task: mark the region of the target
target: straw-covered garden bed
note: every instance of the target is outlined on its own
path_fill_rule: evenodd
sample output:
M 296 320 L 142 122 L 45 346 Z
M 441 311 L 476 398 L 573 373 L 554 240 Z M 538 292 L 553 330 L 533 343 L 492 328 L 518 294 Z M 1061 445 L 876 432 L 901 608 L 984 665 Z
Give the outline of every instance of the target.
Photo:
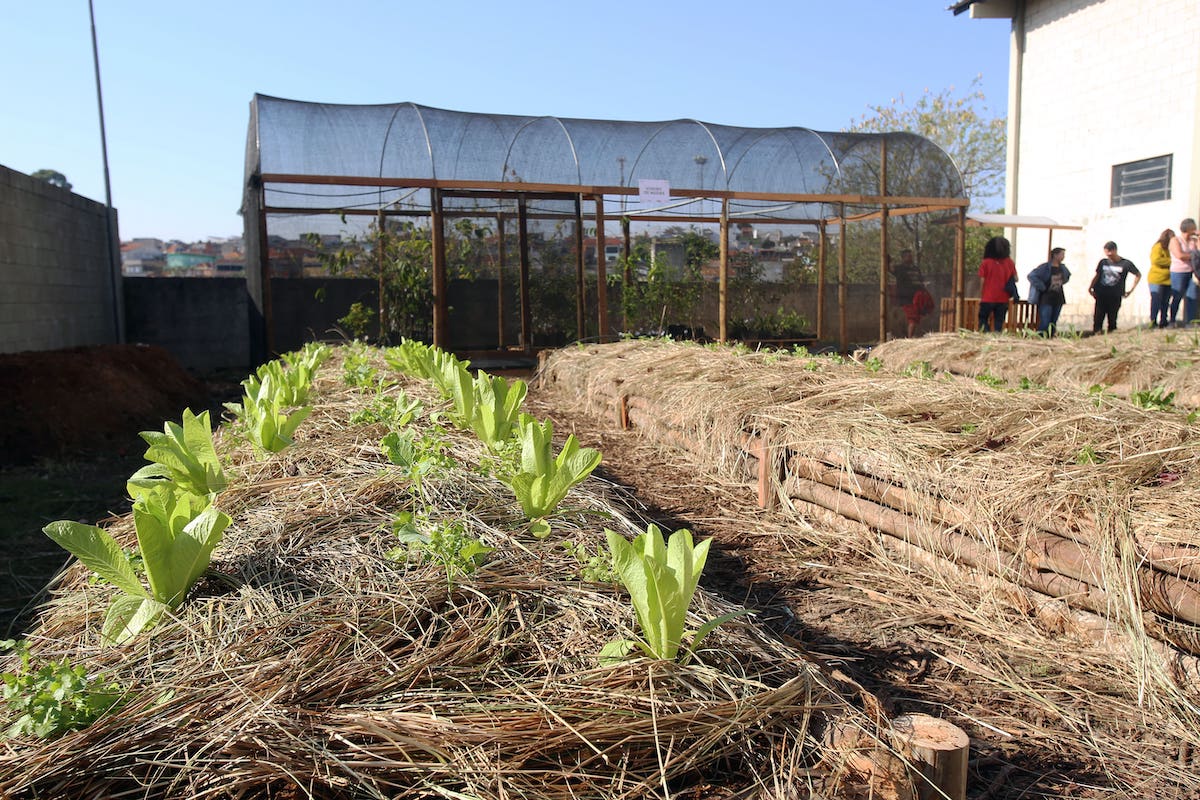
M 932 370 L 998 382 L 1013 388 L 1031 384 L 1066 389 L 1098 387 L 1124 398 L 1155 400 L 1171 395 L 1174 405 L 1190 410 L 1200 407 L 1200 330 L 1134 328 L 1103 335 L 1082 337 L 1062 336 L 1051 339 L 1034 336 L 1001 336 L 964 331 L 889 341 L 874 348 L 869 355 L 891 370 L 906 370 L 925 364 Z
M 902 618 L 924 631 L 938 659 L 968 674 L 982 695 L 968 696 L 943 683 L 983 725 L 973 725 L 966 711 L 956 720 L 984 740 L 1015 743 L 1021 730 L 1029 743 L 1094 765 L 1096 796 L 1189 796 L 1200 789 L 1191 754 L 1200 744 L 1196 657 L 1200 650 L 1200 538 L 1195 525 L 1200 499 L 1200 441 L 1187 414 L 1164 405 L 1150 409 L 1090 387 L 1049 388 L 1042 380 L 967 381 L 936 370 L 936 349 L 926 336 L 919 355 L 890 358 L 882 346 L 865 365 L 800 353 L 750 353 L 663 342 L 631 342 L 565 349 L 552 354 L 540 368 L 541 399 L 680 452 L 713 484 L 737 488 L 751 538 L 798 557 L 771 564 L 771 579 L 785 584 L 805 574 L 826 584 L 859 589 L 884 625 Z M 1161 355 L 1143 341 L 1137 363 L 1167 362 L 1166 372 L 1186 358 L 1163 336 Z M 1026 341 L 952 335 L 941 340 L 971 342 L 975 348 L 1021 348 Z M 771 511 L 754 510 L 754 489 Z M 1109 337 L 1105 352 L 1123 346 L 1119 337 Z
M 377 352 L 337 353 L 316 372 L 309 416 L 294 433 L 294 443 L 276 454 L 260 453 L 228 423 L 214 437 L 228 483 L 213 503 L 232 520 L 212 558 L 211 568 L 180 605 L 155 626 L 118 645 L 103 642 L 100 629 L 115 591 L 76 562 L 61 574 L 27 641 L 32 665 L 65 661 L 122 698 L 88 727 L 43 739 L 23 734 L 0 744 L 0 797 L 428 797 L 543 798 L 867 796 L 867 772 L 894 763 L 888 721 L 869 694 L 746 616 L 719 626 L 692 657 L 669 662 L 632 656 L 612 665 L 596 657 L 608 641 L 637 634 L 629 597 L 616 583 L 587 580 L 588 554 L 604 552 L 606 527 L 630 537 L 643 528 L 594 476 L 575 488 L 551 519 L 551 536 L 539 540 L 479 440 L 444 423 L 445 405 L 425 382 L 392 372 Z M 492 549 L 476 568 L 457 570 L 416 550 L 398 553 L 394 527 L 415 521 L 426 530 L 451 531 Z M 381 450 L 381 437 L 404 423 L 437 455 L 425 468 L 400 467 Z M 690 627 L 739 607 L 701 588 L 689 612 Z M 402 391 L 423 404 L 413 422 L 389 422 L 388 401 Z M 134 543 L 134 519 L 128 514 L 106 528 L 121 545 Z M 873 791 L 906 797 L 907 788 L 875 780 Z M 1 667 L 13 676 L 21 666 L 11 657 Z

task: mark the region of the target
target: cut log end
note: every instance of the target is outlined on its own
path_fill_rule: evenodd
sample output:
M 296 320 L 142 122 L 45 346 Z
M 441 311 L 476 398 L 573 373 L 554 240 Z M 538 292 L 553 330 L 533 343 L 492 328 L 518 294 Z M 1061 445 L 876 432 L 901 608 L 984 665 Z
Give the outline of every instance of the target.
M 966 794 L 969 738 L 963 730 L 944 720 L 922 714 L 912 714 L 895 717 L 892 724 L 900 749 L 907 754 L 911 762 L 918 799 L 948 797 L 952 800 L 965 800 Z

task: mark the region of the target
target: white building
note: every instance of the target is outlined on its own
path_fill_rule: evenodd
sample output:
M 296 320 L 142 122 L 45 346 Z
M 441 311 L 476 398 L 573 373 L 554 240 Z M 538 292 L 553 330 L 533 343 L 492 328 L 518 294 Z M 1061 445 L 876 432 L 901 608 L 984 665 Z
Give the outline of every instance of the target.
M 1083 231 L 1056 231 L 1052 242 L 1067 249 L 1066 263 L 1072 270 L 1062 322 L 1090 327 L 1093 306 L 1086 290 L 1108 239 L 1146 275 L 1150 247 L 1166 227 L 1177 231 L 1183 217 L 1200 218 L 1200 4 L 1197 0 L 961 0 L 951 7 L 955 14 L 969 11 L 973 18 L 1011 18 L 1008 114 L 1008 157 L 1006 181 L 1006 212 L 1017 215 L 1042 215 L 1083 226 Z M 1047 256 L 1047 235 L 1045 230 L 1009 230 L 1021 279 Z M 1122 328 L 1149 321 L 1149 298 L 1145 279 L 1121 309 Z

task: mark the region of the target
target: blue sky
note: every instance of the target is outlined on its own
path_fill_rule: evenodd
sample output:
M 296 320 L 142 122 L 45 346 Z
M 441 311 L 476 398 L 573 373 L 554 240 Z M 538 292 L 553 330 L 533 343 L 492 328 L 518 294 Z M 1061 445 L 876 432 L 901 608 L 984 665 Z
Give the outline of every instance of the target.
M 948 0 L 867 0 L 718 3 L 706 0 L 585 3 L 514 0 L 508 3 L 392 0 L 208 0 L 186 3 L 143 0 L 94 0 L 114 206 L 120 210 L 120 236 L 192 240 L 241 234 L 240 202 L 249 101 L 255 92 L 294 99 L 343 103 L 412 102 L 464 111 L 639 120 L 687 118 L 739 126 L 802 126 L 840 131 L 875 106 L 945 88 L 965 89 L 978 74 L 990 108 L 1002 114 L 1007 104 L 1008 22 L 952 16 Z M 64 173 L 78 193 L 103 202 L 104 186 L 87 0 L 0 0 L 5 42 L 0 49 L 0 164 L 27 173 L 46 167 Z

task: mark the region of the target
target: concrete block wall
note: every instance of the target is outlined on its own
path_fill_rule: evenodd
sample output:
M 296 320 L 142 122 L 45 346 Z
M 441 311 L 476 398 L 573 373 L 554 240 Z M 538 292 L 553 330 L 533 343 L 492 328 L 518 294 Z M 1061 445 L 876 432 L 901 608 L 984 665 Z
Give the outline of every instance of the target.
M 104 205 L 0 165 L 0 352 L 43 350 L 117 342 L 119 336 L 120 300 L 114 310 L 113 279 L 109 258 Z
M 1200 48 L 1196 44 L 1200 21 L 1200 4 L 1192 0 L 1027 0 L 1020 103 L 1019 160 L 1015 213 L 1047 216 L 1085 226 L 1082 232 L 1056 232 L 1053 244 L 1067 248 L 1066 261 L 1074 272 L 1063 320 L 1091 323 L 1092 302 L 1086 291 L 1106 240 L 1116 240 L 1121 253 L 1146 273 L 1150 247 L 1164 228 L 1176 229 L 1184 216 L 1197 216 L 1200 187 L 1198 100 L 1200 96 Z M 1111 208 L 1112 166 L 1169 154 L 1173 156 L 1172 196 L 1170 200 Z M 1015 234 L 1016 258 L 1024 292 L 1026 274 L 1045 259 L 1046 232 L 1026 229 Z M 1148 295 L 1143 284 L 1122 308 L 1122 326 L 1148 321 Z
M 249 337 L 249 298 L 243 278 L 193 278 L 129 277 L 124 280 L 126 316 L 126 338 L 128 342 L 158 345 L 169 351 L 184 367 L 201 373 L 227 369 L 248 370 L 250 366 Z

